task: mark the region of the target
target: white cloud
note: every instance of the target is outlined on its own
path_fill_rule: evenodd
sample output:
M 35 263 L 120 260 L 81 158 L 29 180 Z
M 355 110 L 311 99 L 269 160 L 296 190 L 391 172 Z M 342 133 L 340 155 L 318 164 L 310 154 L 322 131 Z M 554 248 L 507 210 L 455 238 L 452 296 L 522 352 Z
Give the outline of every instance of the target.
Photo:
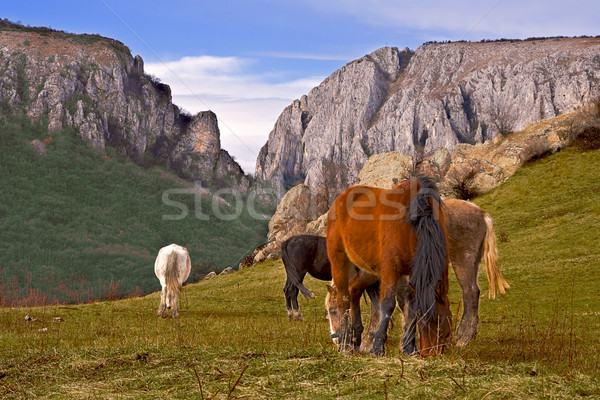
M 260 149 L 266 142 L 279 114 L 294 100 L 307 93 L 322 81 L 325 77 L 312 77 L 287 81 L 282 83 L 269 83 L 272 77 L 268 74 L 257 74 L 249 72 L 254 60 L 233 57 L 200 56 L 202 57 L 185 57 L 179 60 L 162 63 L 149 63 L 145 65 L 146 73 L 154 75 L 171 87 L 174 104 L 192 113 L 210 109 L 218 116 L 222 147 L 235 157 L 245 171 L 254 173 L 256 158 Z

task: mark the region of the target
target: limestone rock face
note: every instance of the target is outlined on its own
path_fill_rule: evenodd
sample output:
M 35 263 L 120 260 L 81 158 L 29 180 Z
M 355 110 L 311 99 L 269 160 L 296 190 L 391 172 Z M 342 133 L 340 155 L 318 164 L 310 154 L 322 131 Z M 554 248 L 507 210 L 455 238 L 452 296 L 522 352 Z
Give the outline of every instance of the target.
M 474 145 L 466 144 L 457 145 L 452 156 L 446 148 L 440 148 L 414 165 L 412 155 L 399 153 L 394 151 L 371 156 L 359 174 L 359 184 L 389 189 L 415 173 L 431 176 L 436 182 L 444 198 L 456 197 L 455 184 L 466 180 L 479 193 L 485 193 L 505 182 L 526 162 L 541 156 L 553 153 L 565 147 L 573 137 L 573 127 L 585 119 L 585 112 L 575 112 L 532 124 L 522 131 Z M 268 237 L 272 242 L 262 250 L 261 257 L 257 261 L 265 259 L 268 254 L 276 252 L 282 241 L 293 235 L 305 233 L 326 236 L 327 213 L 314 216 L 311 206 L 311 190 L 305 185 L 298 185 L 288 192 L 279 205 L 275 214 L 269 225 Z
M 365 134 L 376 117 L 379 110 L 387 98 L 390 85 L 398 79 L 403 67 L 412 54 L 408 51 L 400 52 L 394 48 L 383 48 L 369 55 L 350 63 L 330 76 L 307 95 L 296 101 L 286 108 L 278 119 L 266 145 L 262 149 L 257 160 L 256 173 L 258 177 L 268 180 L 276 186 L 289 184 L 306 175 L 306 183 L 312 187 L 319 181 L 318 167 L 323 159 L 338 161 L 343 159 L 345 164 L 350 166 L 361 165 L 368 159 L 368 150 L 362 151 L 366 139 Z
M 319 183 L 320 166 L 325 158 L 345 165 L 340 170 L 348 184 L 356 183 L 359 171 L 371 155 L 394 151 L 412 156 L 416 162 L 429 156 L 440 148 L 445 148 L 451 155 L 462 142 L 473 145 L 492 139 L 500 132 L 517 131 L 532 123 L 574 111 L 600 94 L 600 38 L 550 38 L 538 40 L 473 43 L 465 42 L 423 45 L 414 52 L 392 48 L 382 48 L 341 68 L 300 99 L 295 101 L 282 112 L 259 155 L 256 166 L 256 175 L 286 189 L 301 180 L 313 190 Z
M 101 150 L 106 146 L 112 146 L 139 163 L 157 163 L 172 167 L 181 175 L 193 179 L 207 182 L 217 178 L 231 177 L 239 187 L 248 186 L 247 178 L 229 154 L 220 147 L 220 136 L 216 115 L 209 111 L 192 116 L 182 112 L 172 101 L 170 88 L 144 73 L 143 59 L 139 56 L 133 57 L 127 47 L 118 41 L 96 35 L 73 35 L 50 30 L 20 29 L 16 25 L 12 29 L 0 31 L 0 118 L 10 118 L 24 114 L 29 120 L 46 123 L 50 132 L 58 132 L 67 128 L 73 130 L 94 148 Z

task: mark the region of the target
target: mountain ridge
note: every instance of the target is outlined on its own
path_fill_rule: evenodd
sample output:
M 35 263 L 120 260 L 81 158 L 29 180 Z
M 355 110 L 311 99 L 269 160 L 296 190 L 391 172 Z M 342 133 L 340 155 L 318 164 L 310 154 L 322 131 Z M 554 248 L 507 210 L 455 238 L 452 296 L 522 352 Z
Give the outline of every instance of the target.
M 57 132 L 67 127 L 73 127 L 81 137 L 98 150 L 110 145 L 143 166 L 164 165 L 176 171 L 180 176 L 209 185 L 219 180 L 226 180 L 227 184 L 242 190 L 248 189 L 250 180 L 230 154 L 220 146 L 220 135 L 216 115 L 211 111 L 203 111 L 192 116 L 172 103 L 170 87 L 144 72 L 144 63 L 140 56 L 132 56 L 128 47 L 117 40 L 89 34 L 77 35 L 45 28 L 31 28 L 1 20 L 0 28 L 0 118 L 10 118 L 20 115 L 47 125 L 50 132 Z
M 460 143 L 481 143 L 494 138 L 496 134 L 524 128 L 528 124 L 576 110 L 600 94 L 600 38 L 552 38 L 518 41 L 427 43 L 414 50 L 385 47 L 345 65 L 304 96 L 295 101 L 282 112 L 257 159 L 256 172 L 258 177 L 285 190 L 301 181 L 313 188 L 323 185 L 321 166 L 324 160 L 337 163 L 339 171 L 347 170 L 339 181 L 356 182 L 358 172 L 370 155 L 392 151 L 413 154 L 417 160 L 443 146 L 451 151 Z

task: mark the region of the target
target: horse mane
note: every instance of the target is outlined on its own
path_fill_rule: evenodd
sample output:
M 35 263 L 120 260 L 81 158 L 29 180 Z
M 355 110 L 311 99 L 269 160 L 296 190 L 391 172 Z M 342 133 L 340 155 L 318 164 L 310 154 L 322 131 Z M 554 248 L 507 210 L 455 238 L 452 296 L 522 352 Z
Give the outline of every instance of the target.
M 443 280 L 444 272 L 447 267 L 447 254 L 446 237 L 438 218 L 439 214 L 434 208 L 443 206 L 439 191 L 435 183 L 428 177 L 418 176 L 417 178 L 419 185 L 419 190 L 416 197 L 411 201 L 406 221 L 411 223 L 413 231 L 417 239 L 417 245 L 414 257 L 412 261 L 412 270 L 410 278 L 410 284 L 415 290 L 415 297 L 411 305 L 412 311 L 427 321 L 435 315 L 434 309 L 436 298 L 436 285 L 441 281 L 447 287 L 447 280 Z

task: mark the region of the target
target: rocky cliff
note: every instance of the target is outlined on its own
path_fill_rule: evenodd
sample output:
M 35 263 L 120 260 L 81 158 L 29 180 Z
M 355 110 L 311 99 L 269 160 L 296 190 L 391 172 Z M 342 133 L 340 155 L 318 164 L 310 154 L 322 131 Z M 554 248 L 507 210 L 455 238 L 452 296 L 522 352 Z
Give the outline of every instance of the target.
M 493 140 L 473 145 L 464 143 L 457 146 L 452 154 L 445 148 L 440 148 L 430 155 L 416 162 L 411 154 L 403 154 L 395 151 L 373 155 L 367 161 L 358 176 L 358 184 L 389 189 L 416 173 L 431 176 L 437 184 L 444 198 L 469 198 L 490 191 L 508 180 L 521 167 L 525 164 L 559 151 L 588 132 L 590 142 L 596 143 L 593 148 L 600 147 L 600 140 L 597 135 L 600 130 L 600 101 L 589 107 L 529 125 L 524 129 L 504 136 L 500 135 Z M 254 253 L 254 262 L 278 255 L 283 241 L 296 234 L 305 234 L 326 235 L 327 212 L 319 216 L 319 196 L 305 184 L 299 184 L 287 192 L 279 204 L 269 224 L 268 244 Z
M 338 166 L 337 172 L 346 184 L 355 183 L 361 168 L 371 155 L 391 151 L 409 154 L 416 160 L 432 154 L 440 147 L 446 148 L 451 154 L 460 143 L 476 144 L 494 138 L 496 134 L 523 129 L 526 125 L 578 109 L 600 94 L 600 38 L 550 38 L 536 40 L 471 43 L 465 42 L 423 45 L 414 52 L 392 48 L 382 48 L 341 68 L 304 96 L 287 107 L 279 117 L 257 159 L 256 172 L 258 177 L 287 188 L 302 181 L 312 189 L 323 185 L 323 161 L 329 161 Z
M 227 152 L 220 147 L 220 135 L 215 114 L 208 111 L 192 116 L 182 111 L 172 103 L 170 88 L 144 73 L 143 61 L 140 56 L 133 57 L 127 47 L 118 41 L 94 35 L 74 35 L 43 28 L 31 28 L 0 21 L 0 117 L 8 119 L 23 117 L 45 124 L 51 133 L 71 129 L 97 149 L 112 146 L 139 163 L 148 165 L 159 164 L 171 167 L 182 176 L 207 183 L 225 179 L 239 188 L 247 187 L 248 181 L 240 167 Z

